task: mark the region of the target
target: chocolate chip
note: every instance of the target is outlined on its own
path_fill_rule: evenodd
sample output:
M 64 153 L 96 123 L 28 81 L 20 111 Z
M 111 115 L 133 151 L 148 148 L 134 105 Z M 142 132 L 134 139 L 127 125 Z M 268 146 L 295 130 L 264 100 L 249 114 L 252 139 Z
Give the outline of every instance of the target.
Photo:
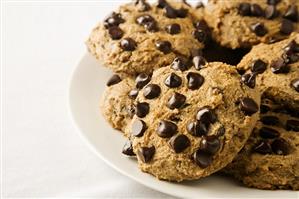
M 144 133 L 147 128 L 145 122 L 141 120 L 137 119 L 133 122 L 131 132 L 131 134 L 136 137 L 142 137 Z
M 123 31 L 117 26 L 113 26 L 112 28 L 111 26 L 108 30 L 110 36 L 113 40 L 117 40 L 120 39 L 123 35 Z
M 289 65 L 287 65 L 284 59 L 280 58 L 277 59 L 272 62 L 270 68 L 271 66 L 271 71 L 276 74 L 284 73 L 288 73 L 290 69 Z
M 137 96 L 139 91 L 139 90 L 135 88 L 131 90 L 128 95 L 131 99 L 136 99 Z
M 253 99 L 246 97 L 244 98 L 240 101 L 240 108 L 244 113 L 246 115 L 250 116 L 255 113 L 258 112 L 259 108 L 255 101 Z
M 242 75 L 241 80 L 244 84 L 251 88 L 254 88 L 256 83 L 256 74 L 254 73 L 250 73 Z
M 205 124 L 209 124 L 213 123 L 212 124 L 216 122 L 217 120 L 216 114 L 215 114 L 213 110 L 212 110 L 208 107 L 204 107 L 200 109 L 197 113 L 196 117 L 197 121 L 201 122 Z
M 167 33 L 168 32 L 169 34 L 173 34 L 172 35 L 180 33 L 181 29 L 179 24 L 175 23 L 173 24 L 167 25 L 165 29 Z
M 288 35 L 293 32 L 294 28 L 293 24 L 290 20 L 286 19 L 282 19 L 280 29 L 280 33 L 287 35 Z
M 147 0 L 136 0 L 135 2 L 135 6 L 139 7 L 137 8 L 139 9 L 137 10 L 142 12 L 150 10 L 151 7 L 150 6 L 146 1 Z
M 207 135 L 208 133 L 209 127 L 210 126 L 202 122 L 196 121 L 194 122 L 192 122 L 187 125 L 187 131 L 192 135 L 197 137 Z
M 161 92 L 161 88 L 156 84 L 149 84 L 145 86 L 144 89 L 143 94 L 146 99 L 153 99 L 159 96 Z
M 251 11 L 250 4 L 248 3 L 240 3 L 238 7 L 238 13 L 243 16 L 249 16 L 251 15 Z
M 266 127 L 262 127 L 259 131 L 260 138 L 261 137 L 265 139 L 271 139 L 276 138 L 280 136 L 280 134 L 277 130 L 270 128 Z
M 278 138 L 274 140 L 271 145 L 272 151 L 276 154 L 281 155 L 285 155 L 289 154 L 290 148 L 290 146 L 288 142 L 282 138 Z
M 216 132 L 216 136 L 219 137 L 224 135 L 225 133 L 225 127 L 221 126 Z
M 261 105 L 260 108 L 260 113 L 267 113 L 270 109 L 271 108 L 265 105 Z
M 292 40 L 288 45 L 284 47 L 284 51 L 289 52 L 295 53 L 299 53 L 299 44 L 296 43 L 296 41 Z
M 116 84 L 122 81 L 122 80 L 119 75 L 115 74 L 111 76 L 109 80 L 108 80 L 106 84 L 108 87 Z
M 291 87 L 297 91 L 298 93 L 299 91 L 299 78 L 292 80 L 291 83 Z
M 205 64 L 206 64 L 206 61 L 204 57 L 197 55 L 199 56 L 194 56 L 192 60 L 194 65 L 197 70 L 198 70 L 202 69 Z
M 269 142 L 267 141 L 261 141 L 261 142 L 257 144 L 254 148 L 254 151 L 261 154 L 271 154 L 272 152 L 271 146 Z
M 171 65 L 171 67 L 175 70 L 179 70 L 184 71 L 188 69 L 189 69 L 190 65 L 190 64 L 189 60 L 185 58 L 180 56 L 181 57 L 176 57 L 173 61 Z
M 202 168 L 206 168 L 207 167 L 211 164 L 213 159 L 211 154 L 205 152 L 200 150 L 197 150 L 193 155 L 193 159 L 198 166 Z
M 137 150 L 137 155 L 140 160 L 145 163 L 147 163 L 151 161 L 155 153 L 155 147 L 153 146 L 149 147 L 141 147 L 141 148 Z
M 156 20 L 151 16 L 149 15 L 141 15 L 143 16 L 139 16 L 136 20 L 136 22 L 140 25 L 144 26 L 145 29 L 151 32 L 155 32 L 158 31 L 158 28 Z
M 298 18 L 298 9 L 296 5 L 290 5 L 287 10 L 283 17 L 290 20 L 294 22 L 297 22 Z
M 177 108 L 178 109 L 180 108 L 185 104 L 186 98 L 185 96 L 179 93 L 175 92 L 169 99 L 168 102 L 167 106 L 169 107 L 167 108 L 173 109 Z
M 201 150 L 210 154 L 215 154 L 220 148 L 220 141 L 217 136 L 210 135 L 212 136 L 204 136 L 200 142 L 200 148 Z
M 278 12 L 275 6 L 274 5 L 270 5 L 266 7 L 265 12 L 265 18 L 267 19 L 271 19 L 275 18 L 278 14 Z
M 251 15 L 254 16 L 259 17 L 260 16 L 264 16 L 264 12 L 262 8 L 257 4 L 251 4 L 250 8 L 251 12 Z
M 177 11 L 172 7 L 168 5 L 167 5 L 164 7 L 165 11 L 165 16 L 169 18 L 176 18 L 177 16 Z
M 188 12 L 188 10 L 184 8 L 179 8 L 181 9 L 177 9 L 176 12 L 177 17 L 181 18 L 185 18 L 187 16 Z
M 268 64 L 263 61 L 259 59 L 255 60 L 254 60 L 251 65 L 251 71 L 257 73 L 261 74 L 262 73 L 266 70 L 267 66 L 267 65 Z
M 165 138 L 169 138 L 173 136 L 177 131 L 177 129 L 178 129 L 176 124 L 172 122 L 164 120 L 161 120 L 159 123 L 157 130 L 158 131 L 156 131 L 159 136 Z
M 299 130 L 299 120 L 287 120 L 286 125 L 286 130 L 290 131 L 294 131 L 298 132 Z
M 165 85 L 171 88 L 175 88 L 180 86 L 182 84 L 182 80 L 181 77 L 180 77 L 174 73 L 172 73 L 165 79 L 164 83 Z
M 159 8 L 163 8 L 167 6 L 168 4 L 166 0 L 158 0 L 157 8 L 158 7 Z
M 130 156 L 135 156 L 135 154 L 133 150 L 132 142 L 129 140 L 128 140 L 123 147 L 122 152 L 124 154 Z
M 122 23 L 124 23 L 124 19 L 122 19 L 121 14 L 113 12 L 113 13 L 108 16 L 104 21 L 104 24 L 105 28 L 114 27 L 112 26 L 117 26 Z
M 204 42 L 205 41 L 207 36 L 205 31 L 203 30 L 197 29 L 192 32 L 193 37 L 199 41 L 200 42 Z
M 156 48 L 165 54 L 167 54 L 171 52 L 171 43 L 168 41 L 157 41 L 156 44 Z
M 128 51 L 134 51 L 136 49 L 137 45 L 137 44 L 133 39 L 129 38 L 125 38 L 121 40 L 120 45 L 123 50 Z
M 262 116 L 264 117 L 260 117 L 262 118 L 260 119 L 263 124 L 268 125 L 277 125 L 279 124 L 279 120 L 278 117 L 274 116 Z
M 281 1 L 279 0 L 267 0 L 267 4 L 271 5 L 275 5 L 279 3 Z
M 137 102 L 136 108 L 135 112 L 138 117 L 142 118 L 146 116 L 149 112 L 150 106 L 149 108 L 149 104 L 145 102 L 141 103 Z
M 204 8 L 204 6 L 203 2 L 199 1 L 195 6 L 196 9 L 203 8 Z
M 204 77 L 201 75 L 197 73 L 191 72 L 190 71 L 187 75 L 188 84 L 188 88 L 192 90 L 199 89 L 204 82 Z
M 152 78 L 148 75 L 144 73 L 142 73 L 138 75 L 135 80 L 136 84 L 136 88 L 140 89 L 144 87 L 151 79 Z
M 190 146 L 190 141 L 187 136 L 182 134 L 180 134 L 173 136 L 169 141 L 169 143 L 172 148 L 175 152 L 175 153 L 179 153 L 183 152 L 186 148 Z
M 268 30 L 266 28 L 263 23 L 259 22 L 253 24 L 251 24 L 250 28 L 257 36 L 261 37 L 265 35 L 266 33 L 267 35 Z

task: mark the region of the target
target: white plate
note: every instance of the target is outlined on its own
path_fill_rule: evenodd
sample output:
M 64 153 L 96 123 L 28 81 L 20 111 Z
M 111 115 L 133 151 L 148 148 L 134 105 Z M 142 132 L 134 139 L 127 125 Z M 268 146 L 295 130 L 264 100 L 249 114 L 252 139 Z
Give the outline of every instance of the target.
M 254 198 L 258 197 L 269 198 L 298 198 L 298 192 L 292 191 L 267 191 L 247 188 L 227 177 L 214 175 L 197 181 L 178 183 L 173 183 L 164 181 L 160 181 L 148 174 L 143 173 L 138 169 L 134 158 L 129 158 L 121 154 L 121 150 L 125 140 L 120 133 L 112 129 L 100 114 L 99 109 L 99 98 L 105 87 L 105 83 L 112 73 L 105 68 L 100 66 L 91 56 L 86 54 L 82 59 L 72 75 L 69 91 L 69 103 L 72 117 L 79 130 L 80 135 L 94 152 L 109 165 L 121 173 L 137 181 L 142 184 L 151 188 L 174 196 L 183 197 L 192 197 L 201 198 L 205 197 L 226 198 Z

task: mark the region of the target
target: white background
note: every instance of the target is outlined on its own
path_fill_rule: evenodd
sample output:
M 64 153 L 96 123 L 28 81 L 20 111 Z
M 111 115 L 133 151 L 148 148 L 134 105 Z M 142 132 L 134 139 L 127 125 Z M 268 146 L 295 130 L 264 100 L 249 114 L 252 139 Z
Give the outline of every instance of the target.
M 91 197 L 125 197 L 160 198 L 168 196 L 145 187 L 118 173 L 109 167 L 89 150 L 81 140 L 69 118 L 67 100 L 68 84 L 72 70 L 76 67 L 77 63 L 87 50 L 84 43 L 92 27 L 112 10 L 119 1 L 101 1 L 97 3 L 69 2 L 9 2 L 5 1 L 1 10 L 2 18 L 2 90 L 2 141 L 1 145 L 2 151 L 2 195 L 8 197 L 80 197 L 84 196 Z

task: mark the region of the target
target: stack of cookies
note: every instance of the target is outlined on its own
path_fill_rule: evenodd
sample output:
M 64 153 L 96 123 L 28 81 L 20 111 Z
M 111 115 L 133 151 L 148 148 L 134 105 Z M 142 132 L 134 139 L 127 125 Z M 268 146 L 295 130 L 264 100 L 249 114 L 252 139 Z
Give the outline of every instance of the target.
M 231 175 L 248 186 L 263 189 L 288 189 L 299 190 L 299 29 L 298 0 L 245 0 L 223 1 L 211 0 L 205 5 L 200 3 L 193 7 L 184 1 L 172 1 L 160 0 L 152 5 L 144 0 L 137 0 L 121 6 L 94 28 L 87 42 L 89 52 L 105 66 L 109 68 L 115 73 L 108 81 L 100 103 L 101 111 L 103 115 L 113 128 L 120 130 L 127 139 L 122 152 L 125 156 L 135 156 L 140 169 L 162 180 L 174 181 L 195 180 L 219 171 Z

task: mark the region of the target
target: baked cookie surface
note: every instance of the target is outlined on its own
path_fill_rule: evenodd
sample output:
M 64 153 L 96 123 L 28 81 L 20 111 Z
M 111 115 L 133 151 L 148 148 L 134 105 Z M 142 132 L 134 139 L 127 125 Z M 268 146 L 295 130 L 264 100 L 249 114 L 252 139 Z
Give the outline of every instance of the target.
M 127 126 L 125 133 L 131 139 L 133 151 L 137 156 L 139 166 L 142 171 L 150 173 L 160 179 L 175 181 L 197 179 L 211 174 L 222 168 L 232 161 L 234 157 L 244 145 L 250 134 L 254 125 L 258 118 L 259 104 L 260 96 L 257 90 L 249 88 L 240 81 L 240 77 L 236 70 L 231 66 L 218 62 L 209 63 L 203 66 L 198 70 L 191 68 L 179 68 L 176 61 L 169 67 L 165 67 L 154 71 L 151 81 L 140 90 L 135 102 L 136 109 L 135 114 L 132 120 Z
M 154 69 L 171 64 L 172 60 L 179 55 L 189 58 L 192 54 L 192 49 L 202 49 L 208 33 L 206 23 L 200 18 L 200 14 L 194 15 L 191 7 L 182 2 L 168 1 L 160 1 L 152 6 L 143 0 L 138 0 L 122 6 L 115 12 L 114 12 L 95 28 L 93 30 L 89 38 L 86 43 L 90 53 L 103 63 L 106 67 L 110 68 L 115 72 L 119 72 L 134 75 L 141 73 L 151 73 Z
M 299 31 L 298 16 L 299 1 L 295 0 L 209 0 L 205 8 L 205 18 L 212 31 L 213 39 L 223 46 L 234 49 L 239 48 L 249 48 L 258 43 L 269 43 L 286 38 L 293 32 Z

